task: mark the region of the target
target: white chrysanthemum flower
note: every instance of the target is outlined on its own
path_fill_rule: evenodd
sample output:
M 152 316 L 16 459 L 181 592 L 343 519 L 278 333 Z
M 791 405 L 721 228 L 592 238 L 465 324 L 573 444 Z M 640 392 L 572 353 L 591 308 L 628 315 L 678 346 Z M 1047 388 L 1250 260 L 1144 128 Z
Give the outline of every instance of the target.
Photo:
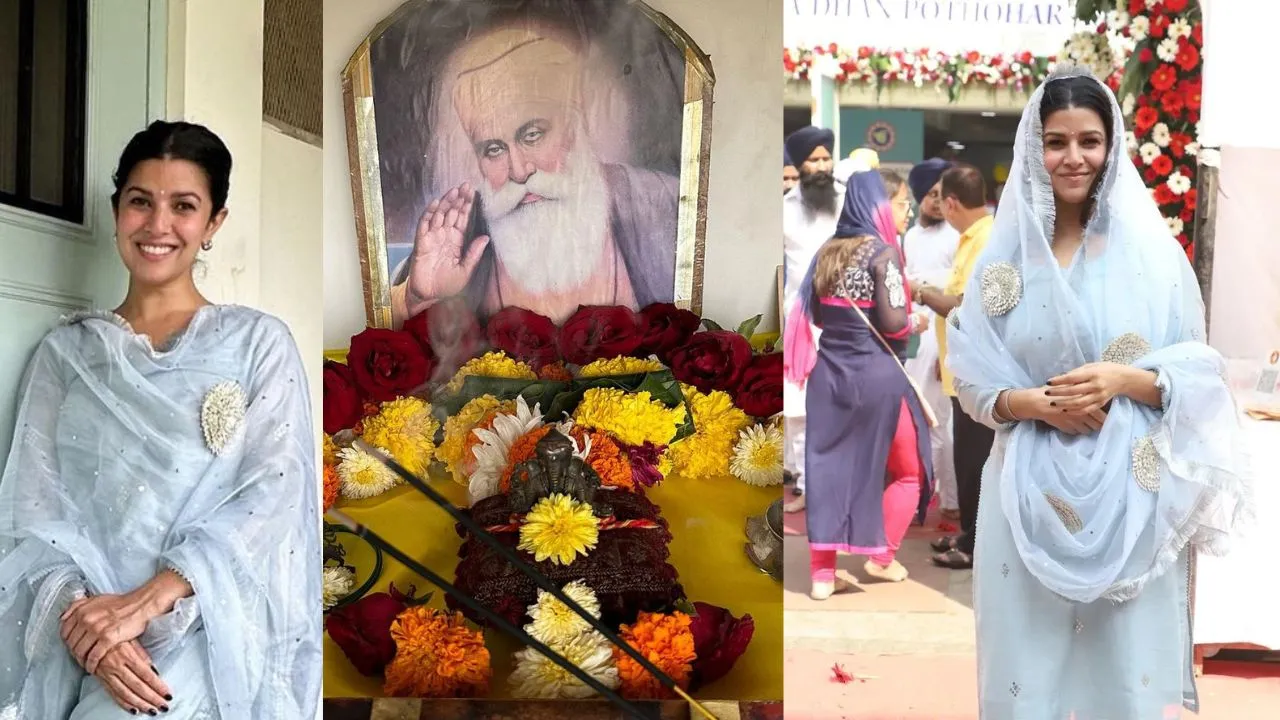
M 1189 38 L 1192 33 L 1192 25 L 1183 17 L 1171 22 L 1167 30 L 1167 36 L 1174 38 Z
M 1160 122 L 1153 127 L 1151 133 L 1152 141 L 1158 146 L 1162 148 L 1168 147 L 1171 140 L 1171 135 L 1169 127 L 1166 123 Z
M 539 589 L 537 602 L 529 607 L 528 613 L 533 621 L 524 628 L 532 637 L 552 647 L 565 643 L 577 636 L 591 631 L 591 627 L 588 623 L 552 594 Z M 562 592 L 598 620 L 601 616 L 600 604 L 593 590 L 579 579 L 562 586 Z
M 1166 219 L 1171 235 L 1175 237 L 1179 235 L 1184 230 L 1184 223 L 1179 217 L 1168 217 Z
M 1139 153 L 1145 165 L 1151 165 L 1154 160 L 1162 154 L 1160 148 L 1152 142 L 1148 142 L 1141 145 L 1139 149 Z
M 215 455 L 221 455 L 243 422 L 247 406 L 247 397 L 236 381 L 226 381 L 216 385 L 209 390 L 203 402 L 201 412 L 201 423 L 205 441 L 210 451 Z
M 1108 23 L 1109 27 L 1117 31 L 1122 29 L 1130 23 L 1130 15 L 1125 10 L 1115 10 L 1108 13 Z
M 1127 151 L 1131 154 L 1137 152 L 1139 145 L 1136 135 L 1133 131 L 1126 131 L 1125 136 Z
M 775 425 L 763 426 L 759 424 L 741 431 L 730 464 L 730 471 L 734 476 L 750 485 L 759 486 L 781 485 L 783 478 L 783 434 L 781 428 Z
M 1135 41 L 1140 41 L 1144 39 L 1148 36 L 1150 29 L 1150 19 L 1146 16 L 1140 15 L 1133 18 L 1129 26 L 1130 32 L 1130 37 Z
M 1184 149 L 1187 154 L 1194 157 L 1197 156 L 1200 150 L 1200 143 L 1196 142 L 1193 142 L 1186 145 Z
M 340 459 L 337 470 L 341 484 L 340 488 L 343 496 L 352 499 L 360 499 L 372 497 L 382 494 L 397 484 L 398 476 L 378 459 L 356 447 L 348 447 L 339 451 L 338 455 Z
M 355 586 L 355 574 L 350 568 L 343 566 L 337 567 L 325 567 L 323 571 L 322 597 L 323 609 L 328 610 L 339 601 L 351 593 Z
M 501 485 L 501 478 L 508 461 L 508 455 L 514 443 L 524 434 L 544 424 L 538 403 L 531 410 L 523 397 L 517 397 L 515 415 L 499 414 L 494 418 L 491 429 L 477 429 L 472 432 L 482 441 L 472 449 L 477 463 L 468 483 L 470 503 L 474 504 L 499 492 Z
M 513 695 L 518 698 L 557 699 L 585 699 L 596 695 L 594 690 L 531 647 L 515 653 L 515 667 L 509 679 Z M 611 690 L 619 687 L 620 681 L 612 647 L 608 640 L 595 631 L 578 636 L 561 647 L 552 647 L 574 665 Z
M 1122 113 L 1126 116 L 1131 116 L 1135 110 L 1136 104 L 1136 100 L 1134 95 L 1131 93 L 1125 96 L 1122 102 Z
M 1179 48 L 1176 38 L 1167 37 L 1159 43 L 1156 49 L 1156 54 L 1158 58 L 1164 62 L 1171 63 L 1176 60 Z
M 1167 185 L 1174 194 L 1181 196 L 1191 189 L 1191 180 L 1185 176 L 1181 174 L 1181 171 L 1176 171 L 1167 179 Z

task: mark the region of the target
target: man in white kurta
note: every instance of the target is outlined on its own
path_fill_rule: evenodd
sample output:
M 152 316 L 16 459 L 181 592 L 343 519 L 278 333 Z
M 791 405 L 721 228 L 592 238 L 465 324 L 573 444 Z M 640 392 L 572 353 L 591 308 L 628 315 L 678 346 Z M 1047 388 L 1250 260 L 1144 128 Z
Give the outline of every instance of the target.
M 944 287 L 949 279 L 960 235 L 941 217 L 940 196 L 940 176 L 951 164 L 945 160 L 934 158 L 914 166 L 909 175 L 908 184 L 919 208 L 917 222 L 906 234 L 904 241 L 907 274 L 912 286 L 923 283 L 936 287 Z M 937 367 L 939 354 L 935 332 L 921 333 L 917 355 L 906 363 L 907 371 L 922 389 L 926 399 L 938 417 L 938 425 L 931 430 L 931 441 L 933 465 L 942 510 L 949 516 L 958 517 L 958 503 L 952 446 L 951 403 L 944 393 Z M 917 312 L 928 316 L 931 329 L 944 320 L 926 306 L 917 305 Z
M 783 211 L 784 257 L 784 312 L 789 314 L 797 298 L 798 289 L 817 251 L 834 234 L 844 198 L 844 186 L 833 178 L 834 133 L 808 125 L 789 136 L 785 142 L 787 155 L 799 164 L 800 183 L 784 196 Z M 785 433 L 784 466 L 796 479 L 796 487 L 801 496 L 784 507 L 789 513 L 804 509 L 804 479 L 805 393 L 802 387 L 789 383 L 784 386 L 784 407 Z M 815 343 L 820 332 L 814 327 Z

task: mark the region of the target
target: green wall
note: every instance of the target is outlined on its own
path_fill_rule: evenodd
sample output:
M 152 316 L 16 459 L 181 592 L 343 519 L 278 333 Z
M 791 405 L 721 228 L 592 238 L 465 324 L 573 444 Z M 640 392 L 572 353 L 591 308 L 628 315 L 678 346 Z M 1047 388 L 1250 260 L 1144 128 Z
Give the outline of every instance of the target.
M 877 123 L 882 123 L 892 128 L 894 139 L 893 146 L 887 150 L 878 150 L 881 162 L 914 164 L 923 160 L 924 146 L 924 125 L 923 114 L 917 110 L 873 109 L 850 107 L 841 107 L 840 112 L 840 157 L 847 157 L 853 150 L 870 144 L 867 137 L 869 129 Z

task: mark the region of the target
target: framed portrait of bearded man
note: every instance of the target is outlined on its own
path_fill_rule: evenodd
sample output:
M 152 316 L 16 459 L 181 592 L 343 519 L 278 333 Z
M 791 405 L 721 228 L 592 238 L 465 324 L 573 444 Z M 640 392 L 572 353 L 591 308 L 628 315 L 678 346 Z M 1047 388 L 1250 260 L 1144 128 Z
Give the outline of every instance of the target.
M 367 315 L 372 327 L 394 327 L 439 302 L 461 298 L 483 320 L 505 306 L 520 306 L 562 322 L 581 305 L 623 305 L 638 309 L 654 302 L 670 302 L 700 312 L 713 79 L 710 61 L 675 24 L 641 2 L 622 0 L 410 0 L 379 24 L 355 52 L 343 74 L 350 166 Z

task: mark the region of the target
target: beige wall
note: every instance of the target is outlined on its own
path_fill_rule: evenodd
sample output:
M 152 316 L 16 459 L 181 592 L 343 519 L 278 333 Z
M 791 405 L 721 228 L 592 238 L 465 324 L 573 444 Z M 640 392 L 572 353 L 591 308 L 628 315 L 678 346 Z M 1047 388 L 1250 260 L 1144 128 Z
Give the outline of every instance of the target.
M 196 278 L 202 292 L 214 302 L 247 305 L 278 316 L 289 325 L 306 365 L 316 416 L 316 429 L 320 432 L 323 317 L 317 312 L 323 291 L 321 272 L 321 149 L 290 138 L 263 123 L 262 107 L 262 70 L 263 1 L 256 0 L 216 3 L 203 0 L 172 0 L 169 5 L 165 116 L 205 124 L 222 137 L 234 155 L 227 219 Z
M 778 185 L 782 126 L 781 75 L 777 51 L 782 42 L 782 0 L 648 0 L 651 6 L 675 20 L 711 58 L 716 76 L 704 286 L 703 314 L 726 326 L 758 313 L 766 314 L 765 330 L 776 327 L 775 267 L 781 262 L 781 198 Z M 328 135 L 324 152 L 324 311 L 326 348 L 343 348 L 365 323 L 347 160 L 340 74 L 352 53 L 377 22 L 401 4 L 400 0 L 324 0 L 325 127 Z

